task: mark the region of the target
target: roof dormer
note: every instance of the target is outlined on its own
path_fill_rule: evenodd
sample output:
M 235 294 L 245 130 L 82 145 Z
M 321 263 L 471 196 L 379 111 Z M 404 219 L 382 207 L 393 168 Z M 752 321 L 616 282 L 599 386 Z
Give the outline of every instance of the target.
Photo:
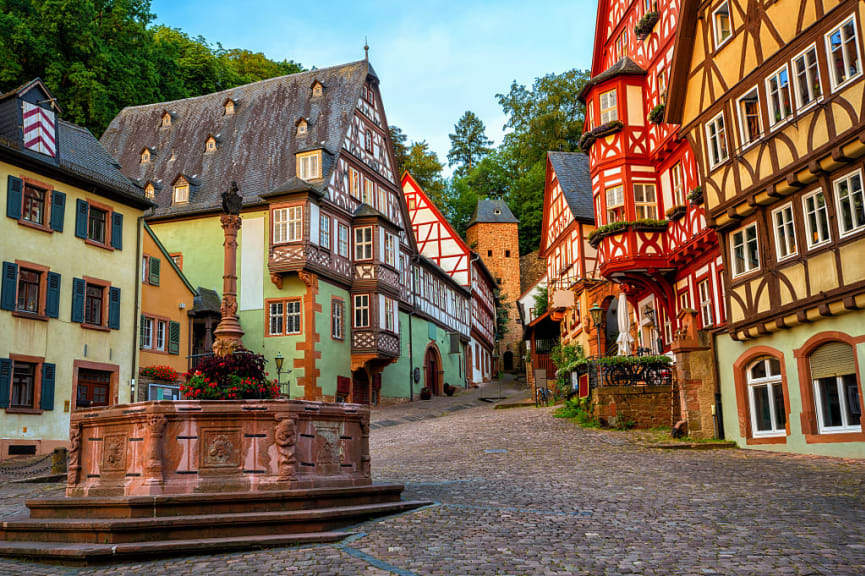
M 216 151 L 218 147 L 220 140 L 219 135 L 208 134 L 205 143 L 205 153 L 211 153 Z
M 189 202 L 190 192 L 190 184 L 188 179 L 182 175 L 179 175 L 172 184 L 173 191 L 172 200 L 172 204 L 186 204 Z
M 296 123 L 296 134 L 299 136 L 305 136 L 308 132 L 309 123 L 305 118 L 301 117 Z
M 324 86 L 320 81 L 316 80 L 311 84 L 311 92 L 313 98 L 323 96 Z
M 148 147 L 144 147 L 140 152 L 140 164 L 149 164 L 153 155 L 154 155 L 154 151 Z
M 60 110 L 53 96 L 44 85 L 40 79 L 36 78 L 13 91 L 8 93 L 2 97 L 16 95 L 20 103 L 22 123 L 21 128 L 21 135 L 23 148 L 41 154 L 56 158 L 58 142 L 56 126 Z
M 151 199 L 155 197 L 156 188 L 153 182 L 148 182 L 144 188 L 146 198 Z
M 224 113 L 226 116 L 234 114 L 238 103 L 237 101 L 231 98 L 226 98 L 223 103 Z
M 174 114 L 166 110 L 164 110 L 161 117 L 160 126 L 163 128 L 171 127 L 173 122 Z

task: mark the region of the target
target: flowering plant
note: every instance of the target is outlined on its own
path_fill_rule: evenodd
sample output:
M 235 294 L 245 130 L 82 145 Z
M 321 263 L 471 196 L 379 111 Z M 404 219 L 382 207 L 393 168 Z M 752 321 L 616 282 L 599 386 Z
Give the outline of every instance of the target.
M 170 381 L 176 381 L 179 375 L 178 372 L 169 366 L 151 366 L 140 368 L 140 375 L 152 379 Z
M 223 357 L 215 357 L 205 358 L 194 373 L 188 374 L 188 382 L 180 387 L 180 391 L 189 399 L 206 400 L 227 400 L 251 398 L 278 398 L 280 393 L 277 381 L 268 379 L 268 375 L 264 370 L 265 360 L 263 356 L 245 352 Z

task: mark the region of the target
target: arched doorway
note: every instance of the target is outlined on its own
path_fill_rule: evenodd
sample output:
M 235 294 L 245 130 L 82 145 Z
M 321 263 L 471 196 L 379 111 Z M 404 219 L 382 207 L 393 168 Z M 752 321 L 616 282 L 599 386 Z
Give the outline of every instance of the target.
M 353 372 L 352 399 L 352 403 L 363 404 L 369 404 L 370 400 L 370 381 L 366 369 L 362 368 Z
M 425 380 L 424 385 L 430 390 L 433 395 L 441 395 L 441 385 L 440 381 L 441 373 L 441 361 L 436 345 L 431 343 L 427 348 L 424 361 Z
M 619 335 L 618 322 L 618 300 L 610 296 L 606 302 L 605 323 L 605 340 L 604 355 L 610 355 L 616 352 L 618 348 L 617 340 Z
M 514 354 L 509 350 L 505 351 L 503 357 L 504 371 L 510 372 L 514 370 L 513 362 Z

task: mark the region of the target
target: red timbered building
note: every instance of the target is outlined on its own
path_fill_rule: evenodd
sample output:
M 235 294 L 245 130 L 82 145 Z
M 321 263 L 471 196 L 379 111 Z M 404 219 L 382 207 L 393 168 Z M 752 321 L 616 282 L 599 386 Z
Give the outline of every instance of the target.
M 471 319 L 471 338 L 466 352 L 467 374 L 468 380 L 472 383 L 491 380 L 493 367 L 492 359 L 495 342 L 496 304 L 494 296 L 495 282 L 489 270 L 456 232 L 438 208 L 429 198 L 413 177 L 407 171 L 402 178 L 402 187 L 418 251 L 451 277 L 455 282 L 471 291 L 470 315 Z
M 697 348 L 707 353 L 708 333 L 726 324 L 722 282 L 723 263 L 714 231 L 707 225 L 694 155 L 688 141 L 679 135 L 677 126 L 662 123 L 680 4 L 675 0 L 599 0 L 591 78 L 580 96 L 586 106 L 586 122 L 581 147 L 589 156 L 595 212 L 598 228 L 589 241 L 598 249 L 601 276 L 619 284 L 634 311 L 628 315 L 640 349 L 657 353 L 677 352 L 678 375 L 688 381 L 701 381 L 703 386 L 712 386 L 713 376 L 697 377 L 690 373 L 687 354 Z M 692 414 L 691 431 L 702 428 L 694 414 L 696 402 L 685 405 L 686 392 L 683 397 L 683 414 Z

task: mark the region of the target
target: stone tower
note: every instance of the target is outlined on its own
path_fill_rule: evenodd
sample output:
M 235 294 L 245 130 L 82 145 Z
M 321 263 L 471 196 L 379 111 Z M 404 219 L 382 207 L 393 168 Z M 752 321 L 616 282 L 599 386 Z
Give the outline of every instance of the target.
M 515 371 L 521 368 L 522 362 L 520 347 L 522 340 L 522 328 L 520 324 L 516 301 L 520 296 L 520 264 L 518 227 L 519 222 L 502 199 L 481 199 L 478 204 L 468 226 L 466 235 L 469 247 L 475 251 L 492 274 L 499 286 L 500 307 L 507 311 L 507 331 L 498 344 L 499 368 L 506 371 Z

